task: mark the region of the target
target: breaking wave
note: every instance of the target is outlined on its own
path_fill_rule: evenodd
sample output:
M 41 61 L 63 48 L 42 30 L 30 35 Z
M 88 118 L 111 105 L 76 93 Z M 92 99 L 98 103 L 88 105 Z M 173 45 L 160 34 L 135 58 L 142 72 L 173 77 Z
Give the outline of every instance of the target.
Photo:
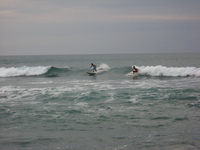
M 9 77 L 24 76 L 36 76 L 41 75 L 45 73 L 51 68 L 50 66 L 46 67 L 42 66 L 32 67 L 23 66 L 21 67 L 16 67 L 6 68 L 4 67 L 0 68 L 0 77 Z
M 174 67 L 158 66 L 143 66 L 139 67 L 140 69 L 140 74 L 144 75 L 157 76 L 176 77 L 184 77 L 191 76 L 200 77 L 200 68 L 192 67 Z
M 85 75 L 84 73 L 88 72 L 88 69 L 83 69 L 64 67 L 44 66 L 39 66 L 33 67 L 24 66 L 20 67 L 14 67 L 6 68 L 4 67 L 0 68 L 0 77 L 7 77 L 28 76 L 37 76 L 54 77 L 66 75 L 70 76 L 71 75 Z M 176 67 L 156 66 L 138 66 L 136 67 L 140 69 L 139 74 L 141 76 L 156 76 L 163 77 L 161 76 L 172 77 L 185 77 L 189 76 L 200 77 L 200 68 L 192 67 Z M 96 73 L 100 75 L 103 74 L 118 74 L 125 75 L 130 72 L 131 68 L 131 67 L 111 68 L 106 64 L 101 64 L 97 67 L 98 73 Z

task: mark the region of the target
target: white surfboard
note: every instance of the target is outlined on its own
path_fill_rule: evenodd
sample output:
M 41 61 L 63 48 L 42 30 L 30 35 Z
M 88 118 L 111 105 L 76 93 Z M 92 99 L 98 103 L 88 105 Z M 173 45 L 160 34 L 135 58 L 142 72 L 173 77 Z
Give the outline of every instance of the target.
M 139 75 L 138 71 L 137 73 L 129 72 L 131 73 L 126 74 L 126 76 L 135 77 Z
M 86 72 L 90 75 L 94 75 L 98 72 Z

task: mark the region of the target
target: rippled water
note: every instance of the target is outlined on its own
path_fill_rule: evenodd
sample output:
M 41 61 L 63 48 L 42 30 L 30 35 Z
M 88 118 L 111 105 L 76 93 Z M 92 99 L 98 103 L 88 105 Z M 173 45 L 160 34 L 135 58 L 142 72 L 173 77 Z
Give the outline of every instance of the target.
M 134 55 L 114 55 L 94 57 L 84 55 L 71 57 L 67 56 L 41 56 L 34 62 L 35 56 L 1 57 L 1 61 L 7 62 L 1 68 L 4 72 L 4 76 L 0 78 L 0 149 L 15 149 L 19 150 L 32 149 L 67 149 L 71 150 L 86 149 L 106 150 L 159 149 L 181 149 L 185 150 L 190 149 L 195 150 L 200 148 L 200 79 L 198 75 L 200 62 L 195 62 L 199 56 L 190 54 L 181 56 L 159 54 L 152 56 L 152 62 L 149 55 L 138 55 L 138 57 Z M 99 73 L 94 76 L 90 76 L 86 73 L 90 66 L 90 62 L 96 62 Z M 140 70 L 140 75 L 134 78 L 125 75 L 131 71 L 131 65 L 136 65 Z M 131 57 L 135 57 L 145 60 L 143 65 L 141 60 L 136 64 L 135 60 L 131 63 Z M 181 58 L 188 58 L 187 62 L 183 63 Z M 78 62 L 82 62 L 79 67 Z

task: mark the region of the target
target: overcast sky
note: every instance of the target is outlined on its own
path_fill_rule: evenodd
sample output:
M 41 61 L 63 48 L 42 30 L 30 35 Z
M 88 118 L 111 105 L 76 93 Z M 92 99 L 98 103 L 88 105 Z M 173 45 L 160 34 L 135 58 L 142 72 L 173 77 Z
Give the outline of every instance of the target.
M 200 52 L 200 0 L 0 0 L 0 55 L 39 55 L 44 54 L 48 55 L 57 54 L 88 54 L 121 53 L 154 53 L 161 52 L 165 53 L 172 52 Z

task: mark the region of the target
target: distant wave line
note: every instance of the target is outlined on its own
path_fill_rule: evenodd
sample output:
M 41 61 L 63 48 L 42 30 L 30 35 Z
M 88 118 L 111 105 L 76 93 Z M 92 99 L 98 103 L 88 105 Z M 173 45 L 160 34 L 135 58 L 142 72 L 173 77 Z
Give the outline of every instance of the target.
M 26 66 L 23 66 L 19 67 L 12 67 L 8 68 L 2 67 L 0 69 L 0 77 L 6 77 L 31 76 L 36 76 L 55 77 L 60 76 L 79 75 L 83 75 L 83 72 L 87 73 L 88 69 L 88 68 L 83 69 L 75 68 L 71 68 L 67 66 L 63 67 L 47 66 L 38 66 L 32 67 Z M 168 67 L 159 65 L 157 66 L 136 66 L 140 69 L 139 74 L 141 76 L 155 76 L 178 77 L 185 77 L 189 76 L 200 77 L 200 68 L 192 67 Z M 130 73 L 131 67 L 131 66 L 116 68 L 118 67 L 112 68 L 111 68 L 106 64 L 99 64 L 101 65 L 97 67 L 98 73 L 99 75 L 107 73 L 111 75 L 114 73 L 115 74 L 122 74 L 127 75 L 125 74 Z

